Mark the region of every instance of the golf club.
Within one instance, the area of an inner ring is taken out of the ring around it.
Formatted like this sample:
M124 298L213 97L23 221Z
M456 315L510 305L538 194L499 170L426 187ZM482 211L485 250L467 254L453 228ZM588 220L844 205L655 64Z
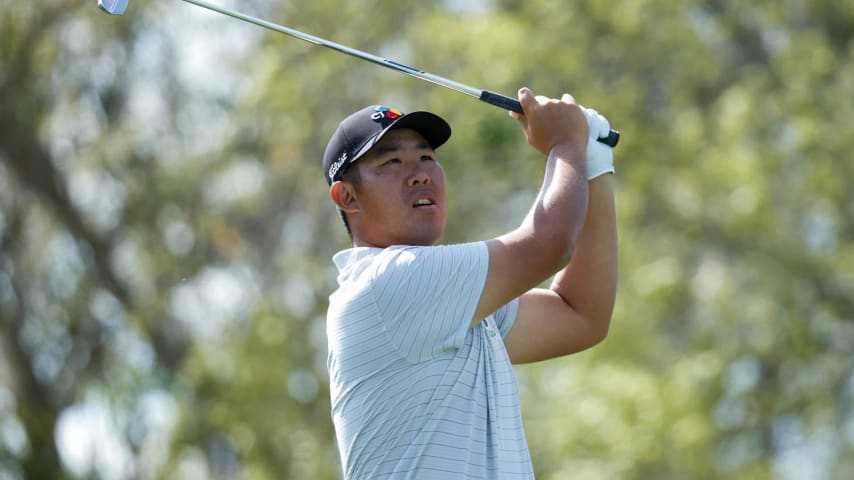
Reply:
M355 49L321 38L228 9L200 0L181 0L195 5L284 34L300 39L313 44L329 48L412 76L477 98L483 102L522 114L524 113L520 103L515 99L486 90L482 90L381 57ZM127 8L128 0L99 0L99 8L113 15L122 15ZM607 137L597 138L600 142L615 148L619 140L619 132L612 129Z

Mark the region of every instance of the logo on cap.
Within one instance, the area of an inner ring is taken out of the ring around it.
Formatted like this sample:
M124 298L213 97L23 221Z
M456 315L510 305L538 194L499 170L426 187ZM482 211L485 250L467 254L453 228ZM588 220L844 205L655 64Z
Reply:
M377 106L374 112L371 116L372 119L376 121L380 121L384 119L393 120L398 118L404 114L397 110L384 106Z
M328 176L330 180L334 180L335 176L338 171L347 160L348 156L347 152L343 152L341 156L331 165L328 171Z

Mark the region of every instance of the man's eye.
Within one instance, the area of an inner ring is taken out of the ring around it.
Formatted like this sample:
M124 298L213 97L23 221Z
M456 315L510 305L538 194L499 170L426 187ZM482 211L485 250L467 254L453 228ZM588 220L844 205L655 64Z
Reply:
M435 159L433 156L429 155L423 155L422 157L421 155L421 160L430 161L434 161Z
M391 158L393 159L390 159L385 162L384 161L384 165L394 164L398 164L400 163L400 159L396 158Z

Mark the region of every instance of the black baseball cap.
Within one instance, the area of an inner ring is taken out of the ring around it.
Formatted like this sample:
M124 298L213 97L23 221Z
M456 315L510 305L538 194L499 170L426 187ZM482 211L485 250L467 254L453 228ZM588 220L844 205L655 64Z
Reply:
M328 143L323 159L323 170L327 181L330 185L335 181L340 180L348 167L372 148L390 130L405 128L414 130L423 136L434 150L446 142L451 137L451 129L447 122L440 117L430 112L420 111L405 114L395 109L380 105L372 105L355 112L341 122Z

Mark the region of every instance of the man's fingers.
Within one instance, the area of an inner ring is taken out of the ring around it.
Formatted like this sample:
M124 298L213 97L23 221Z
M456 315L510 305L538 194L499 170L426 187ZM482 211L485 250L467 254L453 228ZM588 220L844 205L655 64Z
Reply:
M533 93L530 89L526 87L521 87L518 92L518 97L519 101L523 108L523 110L527 110L525 105L530 105L537 100Z
M598 138L607 137L610 131L610 124L606 117L598 113L595 109L583 107L583 111L587 120L589 129L589 135L594 138Z
M522 107L523 111L527 111L526 105L530 105L530 103L533 97L533 93L528 87L523 87L518 90L517 94L519 102ZM524 115L513 111L508 111L508 114L512 117L523 123Z
M599 121L599 131L596 138L602 138L608 136L610 132L610 123L607 118L600 114L596 114Z

